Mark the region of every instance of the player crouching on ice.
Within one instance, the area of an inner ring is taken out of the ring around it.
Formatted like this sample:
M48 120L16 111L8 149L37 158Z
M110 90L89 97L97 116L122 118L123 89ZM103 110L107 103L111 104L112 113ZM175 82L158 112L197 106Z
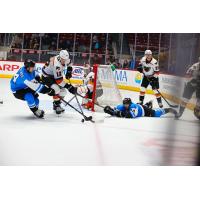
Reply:
M77 92L78 93L82 96L84 97L82 102L82 106L87 109L92 109L92 102L94 86L94 72L90 72L86 77L84 80L84 84L78 87ZM95 103L97 103L97 98L103 95L103 91L101 83L97 80L96 87L96 96Z
M18 71L12 79L11 78L10 85L11 89L15 98L25 101L26 101L30 109L36 117L41 118L45 117L44 116L44 111L39 109L39 101L38 97L39 97L38 93L40 93L47 94L51 96L55 95L55 91L53 89L49 88L44 85L40 83L40 77L35 69L35 62L29 59L28 59L24 62L24 66L18 70Z
M159 108L153 109L152 106L152 101L149 102L144 105L137 104L132 102L133 101L129 98L125 98L123 101L123 104L116 106L114 109L109 106L107 106L104 108L104 112L111 115L112 116L114 116L122 118L129 118L148 117L160 117L165 114L170 113L174 114L176 117L177 113L176 110L175 110L171 108Z

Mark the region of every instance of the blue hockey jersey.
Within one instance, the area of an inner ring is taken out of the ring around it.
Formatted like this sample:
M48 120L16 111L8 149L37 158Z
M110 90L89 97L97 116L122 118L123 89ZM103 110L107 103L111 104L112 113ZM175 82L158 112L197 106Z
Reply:
M19 90L29 88L39 93L44 86L43 84L37 83L36 79L35 81L36 76L39 76L37 71L34 70L32 73L28 72L25 67L21 67L11 80L10 82L10 86L13 93L14 93Z
M129 112L131 116L131 118L136 118L145 116L145 112L144 108L140 105L135 103L132 103L129 107ZM165 110L161 108L152 109L154 110L154 116L151 117L160 117L165 114ZM119 111L126 112L126 110L123 104L119 105L116 107L115 108L116 112L117 110Z
M129 111L132 117L132 118L143 117L145 113L144 114L144 110L142 106L138 104L134 103L132 103L129 107ZM115 110L119 110L120 111L125 112L126 110L123 104L119 105L115 108Z

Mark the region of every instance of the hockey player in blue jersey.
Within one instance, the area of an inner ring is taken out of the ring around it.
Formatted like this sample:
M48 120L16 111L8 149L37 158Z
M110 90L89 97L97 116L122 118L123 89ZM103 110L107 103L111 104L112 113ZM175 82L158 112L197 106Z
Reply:
M132 102L132 101L130 98L126 98L123 100L123 104L116 106L114 109L109 106L107 106L104 108L104 112L111 115L112 116L114 116L122 118L129 118L148 117L160 117L168 113L173 113L176 117L177 113L176 110L175 110L171 108L161 108L153 109L152 106L152 101L149 102L144 105L137 104Z
M14 96L18 99L25 101L26 101L30 109L36 117L41 118L45 117L44 116L44 111L39 109L39 101L38 97L39 97L38 93L40 93L47 94L51 96L55 95L55 90L44 85L40 83L40 77L35 69L35 62L29 59L28 59L24 61L24 66L18 70L18 71L11 80L10 82L10 86Z

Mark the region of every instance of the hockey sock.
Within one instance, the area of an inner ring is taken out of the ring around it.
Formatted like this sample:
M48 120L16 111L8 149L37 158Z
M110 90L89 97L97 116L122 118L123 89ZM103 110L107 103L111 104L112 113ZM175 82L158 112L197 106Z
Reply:
M142 94L142 96L140 92L139 100L140 102L138 103L143 104L144 98L144 94Z

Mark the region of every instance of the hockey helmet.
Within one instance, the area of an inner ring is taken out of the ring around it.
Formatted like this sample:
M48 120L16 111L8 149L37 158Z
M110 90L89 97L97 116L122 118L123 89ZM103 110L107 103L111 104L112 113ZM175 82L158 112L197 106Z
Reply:
M59 54L60 58L65 59L63 60L68 60L69 58L69 54L67 50L61 50Z
M152 55L152 51L150 50L146 50L145 53L145 55Z
M25 68L34 67L35 67L35 62L34 61L30 59L26 59L24 63Z
M123 101L123 105L128 104L129 106L132 102L131 98L124 98Z

